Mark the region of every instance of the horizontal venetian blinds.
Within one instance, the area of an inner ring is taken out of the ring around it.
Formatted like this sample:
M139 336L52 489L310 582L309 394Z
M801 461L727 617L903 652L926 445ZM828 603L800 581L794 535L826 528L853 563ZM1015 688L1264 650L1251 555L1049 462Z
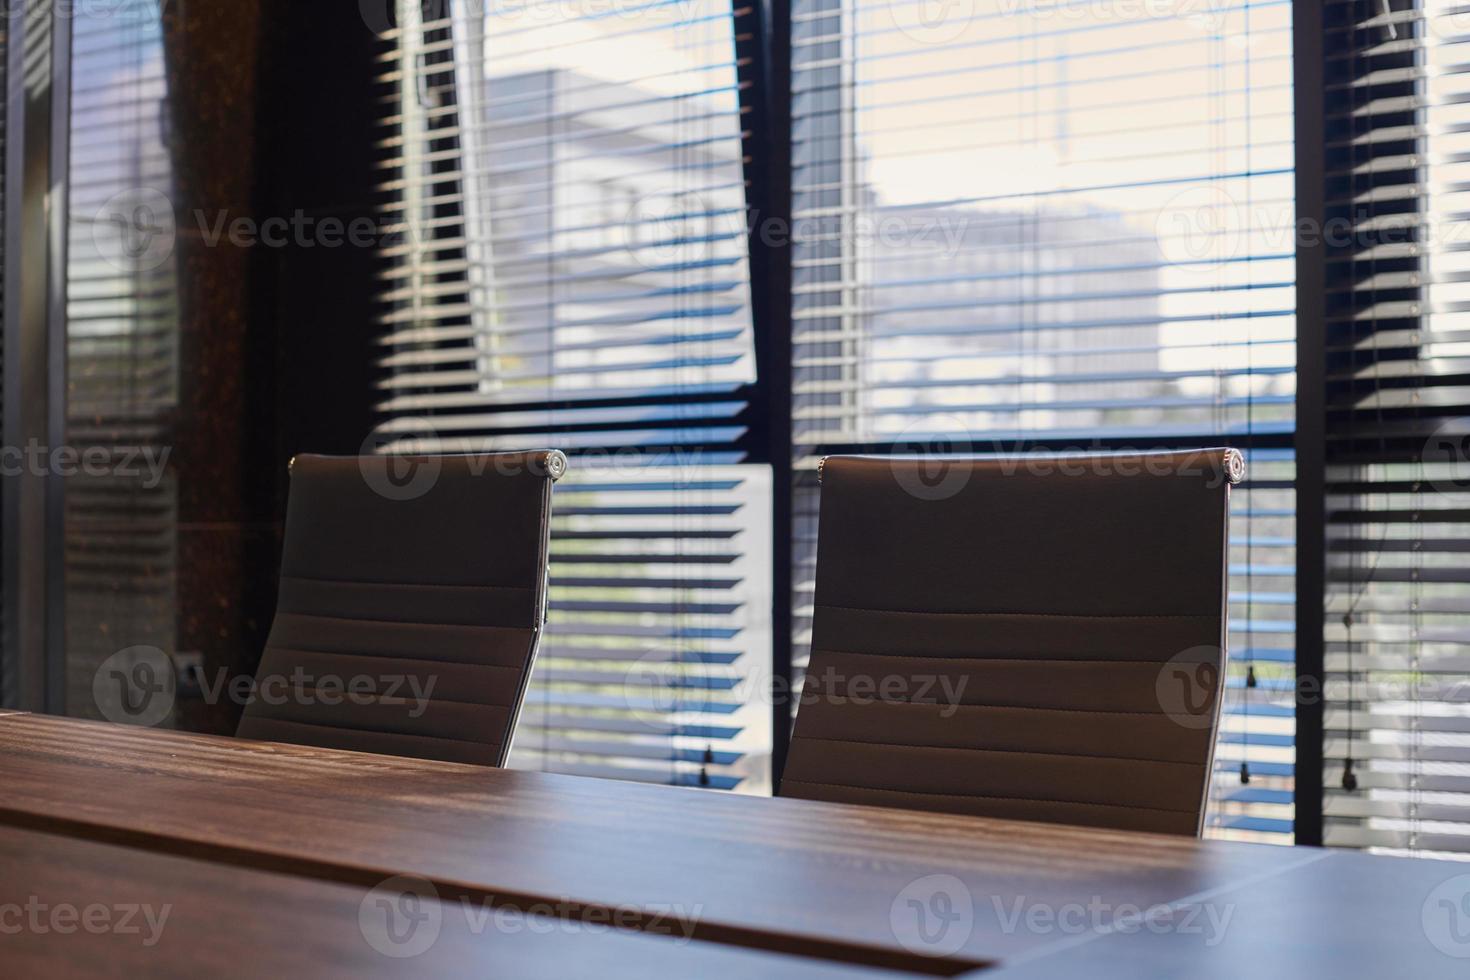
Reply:
M384 449L457 451L555 446L572 454L571 473L558 484L552 536L551 619L515 744L514 763L561 771L756 791L768 786L769 712L762 697L769 673L770 470L744 463L749 386L755 379L745 218L744 137L732 11L728 0L642 1L616 9L451 3L441 20L425 20L417 3L402 2L383 54L382 193L389 240L382 276L380 441Z
M1463 236L1470 121L1470 16L1463 5L1435 0L1414 3L1326 3L1327 216L1343 233L1327 240L1327 578L1324 836L1330 844L1463 857L1470 856L1470 553L1470 250Z
M618 15L548 13L542 5L453 5L455 17L404 31L384 58L384 80L395 89L381 164L391 220L404 239L386 252L383 326L385 431L406 439L468 435L484 446L526 445L575 428L577 446L658 448L731 441L740 433L740 386L754 380L744 206L740 101L729 0L649 1Z
M795 262L796 437L803 446L863 444L968 431L989 438L1171 438L1203 433L1288 431L1292 417L1294 281L1290 5L1280 0L1209 5L1208 16L1115 10L1081 2L978 9L961 3L935 21L920 1L796 0L793 17L794 211L799 228Z
M1252 476L1234 495L1231 630L1235 656L1211 825L1221 835L1289 841L1293 809L1294 531L1291 448L1295 398L1295 241L1291 7L1285 0L1233 0L1209 4L931 4L918 0L795 0L792 13L793 355L794 441L806 478L797 491L796 642L808 640L816 500L810 468L831 451L979 452L1040 446L1094 451L1230 443L1248 451Z
M685 785L756 791L768 786L770 640L771 485L769 467L704 464L684 467L650 466L632 470L582 466L557 484L552 533L550 621L514 744L512 764L565 772Z
M1216 751L1216 775L1207 816L1208 832L1215 836L1291 844L1295 811L1296 656L1296 608L1295 459L1291 448L1248 450L1246 481L1232 489L1230 528L1228 646L1231 660Z
M100 454L109 462L99 471L95 465L65 478L66 707L69 714L98 715L92 680L101 662L122 648L141 644L175 652L178 487L174 476L142 462L166 463L172 445L179 390L179 307L174 174L168 146L169 90L162 19L156 5L137 4L114 10L88 12L79 7L72 20L66 319L66 442L79 453Z

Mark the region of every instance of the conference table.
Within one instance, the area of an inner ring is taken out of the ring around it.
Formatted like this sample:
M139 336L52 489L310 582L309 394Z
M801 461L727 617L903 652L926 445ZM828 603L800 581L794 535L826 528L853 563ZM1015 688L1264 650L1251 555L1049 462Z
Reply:
M16 713L0 714L0 969L8 975L156 974L406 976L424 974L527 977L889 977L968 974L1012 980L1058 977L1465 977L1470 969L1470 865L1309 848L1287 848L784 799L400 758Z

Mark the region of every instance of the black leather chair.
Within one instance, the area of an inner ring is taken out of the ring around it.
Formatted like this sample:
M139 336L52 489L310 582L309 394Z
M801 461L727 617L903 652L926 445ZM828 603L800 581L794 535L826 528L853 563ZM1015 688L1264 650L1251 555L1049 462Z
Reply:
M823 461L812 651L780 794L793 797L1191 835L1202 830L1225 667L1229 487L1243 476L1243 458L1235 450L1095 456L940 459L829 457Z
M565 472L566 458L556 451L526 453L406 457L332 457L303 455L293 460L278 605L251 697L237 732L240 737L497 766L506 758L545 616L551 484Z

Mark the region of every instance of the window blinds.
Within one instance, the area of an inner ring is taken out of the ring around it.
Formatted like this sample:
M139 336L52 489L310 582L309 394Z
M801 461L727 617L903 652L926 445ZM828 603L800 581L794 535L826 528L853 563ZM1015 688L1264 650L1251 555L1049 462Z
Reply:
M1470 113L1465 54L1470 50L1470 17L1461 3L1370 2L1325 4L1326 218L1339 233L1326 239L1326 554L1324 840L1330 844L1465 858L1470 850L1470 571L1464 557L1470 549L1470 366L1465 283L1470 281L1463 209Z
M1234 496L1230 633L1234 657L1211 824L1220 836L1290 840L1293 775L1293 628L1294 228L1291 9L1284 0L1240 0L1204 5L1102 5L1077 2L942 7L916 0L794 0L792 16L793 408L797 466L809 475L796 490L796 644L809 641L816 498L810 470L830 451L974 452L1039 446L1091 450L1231 443L1248 450L1250 479Z
M177 491L172 473L156 479L136 463L142 452L161 459L173 442L173 418L177 406L179 306L175 236L173 169L168 148L168 90L160 10L151 4L130 4L117 10L78 13L72 20L66 322L67 442L79 452L105 451L109 463L104 472L86 470L66 477L65 529L67 709L71 714L96 714L92 680L99 665L122 645L149 644L171 654L175 647Z
M558 484L552 539L551 619L516 739L514 765L758 792L769 785L769 708L762 697L769 675L770 468L744 463L748 387L755 379L745 218L742 110L731 5L725 0L641 0L628 5L580 10L533 4L451 4L434 20L415 2L400 2L382 54L382 192L388 247L383 249L379 442L384 450L461 451L556 446L573 454L570 474Z

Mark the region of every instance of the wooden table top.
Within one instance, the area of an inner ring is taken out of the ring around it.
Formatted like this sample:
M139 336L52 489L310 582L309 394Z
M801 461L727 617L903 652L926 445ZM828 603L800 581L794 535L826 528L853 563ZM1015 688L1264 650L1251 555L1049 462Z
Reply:
M730 794L396 758L15 714L0 720L0 823L356 886L359 891L398 873L421 875L447 900L551 904L568 919L620 910L626 924L649 926L682 909L699 940L925 972L955 974L980 965L1044 971L1116 949L1122 963L1132 957L1125 944L1159 938L1156 929L1135 929L1138 910L1167 905L1199 927L1165 935L1179 957L1199 950L1231 949L1236 976L1261 957L1251 931L1274 924L1247 913L1245 896L1220 931L1225 940L1207 948L1209 914L1223 915L1227 895L1249 896L1251 908L1300 901L1295 924L1319 941L1347 949L1378 940L1356 922L1410 903L1417 910L1432 889L1467 868L1451 863L1381 859L1303 848L1290 849ZM1419 976L1466 965L1442 954L1419 930L1401 930L1401 951L1427 957Z
M762 951L662 937L441 899L419 882L389 884L372 890L296 876L258 871L87 840L11 828L0 836L0 963L9 977L32 976L322 977L367 978L436 976L542 978L594 977L639 980L661 976L717 978L779 977L791 980L884 980L904 975Z
M1285 874L1272 876L1208 897L1187 927L1180 915L1156 928L1141 920L1133 928L1065 937L999 968L974 974L987 980L1049 980L1084 977L1093 980L1143 980L1186 977L1190 980L1266 980L1315 977L1432 980L1470 977L1470 864L1386 857L1334 850Z

